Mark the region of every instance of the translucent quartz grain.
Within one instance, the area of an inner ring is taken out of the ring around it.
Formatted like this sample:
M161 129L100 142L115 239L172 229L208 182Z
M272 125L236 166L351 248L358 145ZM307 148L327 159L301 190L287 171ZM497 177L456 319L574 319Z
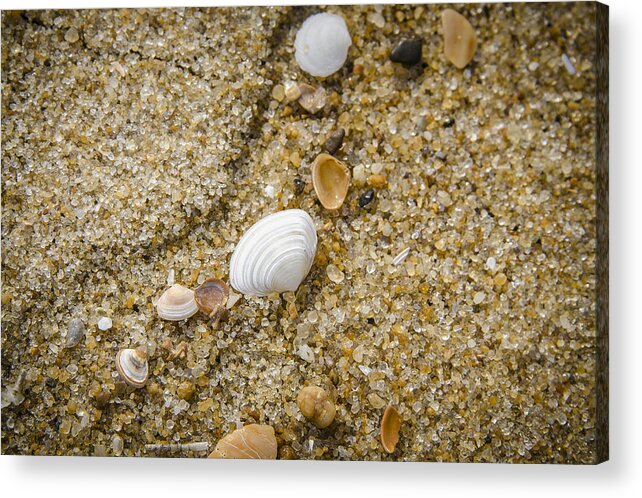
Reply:
M343 281L345 277L343 272L338 269L335 265L331 264L326 267L326 272L329 279L334 283L339 284Z

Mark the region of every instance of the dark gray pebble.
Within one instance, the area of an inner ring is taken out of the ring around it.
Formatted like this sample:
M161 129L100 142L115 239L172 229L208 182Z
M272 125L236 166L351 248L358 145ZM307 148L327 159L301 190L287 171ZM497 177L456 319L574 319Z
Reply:
M332 134L326 141L324 147L327 152L332 155L341 148L345 135L345 130L342 128L340 128Z
M303 193L305 186L305 182L298 176L294 178L294 192L297 196Z
M363 208L364 207L371 203L374 198L375 194L374 189L370 189L361 195L358 202L359 206L359 207Z
M394 62L412 65L419 63L421 61L422 53L422 40L418 38L414 39L404 39L393 49L390 55L390 60Z

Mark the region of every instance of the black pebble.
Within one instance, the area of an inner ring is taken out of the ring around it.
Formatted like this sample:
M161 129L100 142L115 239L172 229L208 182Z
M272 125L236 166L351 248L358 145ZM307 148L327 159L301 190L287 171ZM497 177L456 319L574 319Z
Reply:
M324 147L327 152L332 155L341 148L345 135L345 130L342 128L340 128L332 134L326 141Z
M453 118L449 117L443 124L444 129L445 128L449 128L451 127L455 124L455 120Z
M404 39L393 49L390 55L390 60L394 62L412 65L419 63L421 61L422 51L422 40L417 38L418 39Z
M370 325L374 325L375 323L375 322L374 318L370 317L367 320L367 321Z
M358 203L360 208L362 208L368 205L374 199L375 193L373 189L370 189L362 194L359 199Z
M46 385L50 388L54 388L56 385L56 381L52 378L47 378L45 382Z
M488 445L492 440L492 439L490 435L486 435L485 437L485 441Z
M305 187L305 183L301 178L297 176L294 180L295 194L296 196L300 195L303 191Z

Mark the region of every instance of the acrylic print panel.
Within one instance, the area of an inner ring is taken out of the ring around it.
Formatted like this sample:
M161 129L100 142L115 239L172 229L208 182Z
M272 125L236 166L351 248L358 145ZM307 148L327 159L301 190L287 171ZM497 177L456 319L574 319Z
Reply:
M415 461L593 463L608 459L607 375L608 271L607 148L608 10L598 3L566 3L277 7L128 10L4 11L2 19L2 453L9 454Z

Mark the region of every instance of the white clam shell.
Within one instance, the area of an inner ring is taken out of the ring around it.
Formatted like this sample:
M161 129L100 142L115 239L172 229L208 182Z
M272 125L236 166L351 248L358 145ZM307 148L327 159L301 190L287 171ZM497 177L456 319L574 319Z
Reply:
M325 77L339 70L346 61L348 50L351 44L351 38L344 20L341 16L328 13L320 13L307 18L297 33L295 40L295 58L302 70L314 76Z
M230 282L232 287L242 294L264 296L274 292L296 291L300 284L307 275L313 263L317 246L317 236L313 220L306 212L299 209L290 209L271 214L255 223L242 237L232 255L230 263Z
M158 300L156 307L159 317L166 320L173 321L178 321L186 319L194 315L198 310L198 306L195 299L194 291L178 284L175 284L165 291Z
M122 349L117 353L116 360L116 365L118 372L124 381L131 386L139 388L144 386L148 377L148 368L147 355L144 351L137 349Z

